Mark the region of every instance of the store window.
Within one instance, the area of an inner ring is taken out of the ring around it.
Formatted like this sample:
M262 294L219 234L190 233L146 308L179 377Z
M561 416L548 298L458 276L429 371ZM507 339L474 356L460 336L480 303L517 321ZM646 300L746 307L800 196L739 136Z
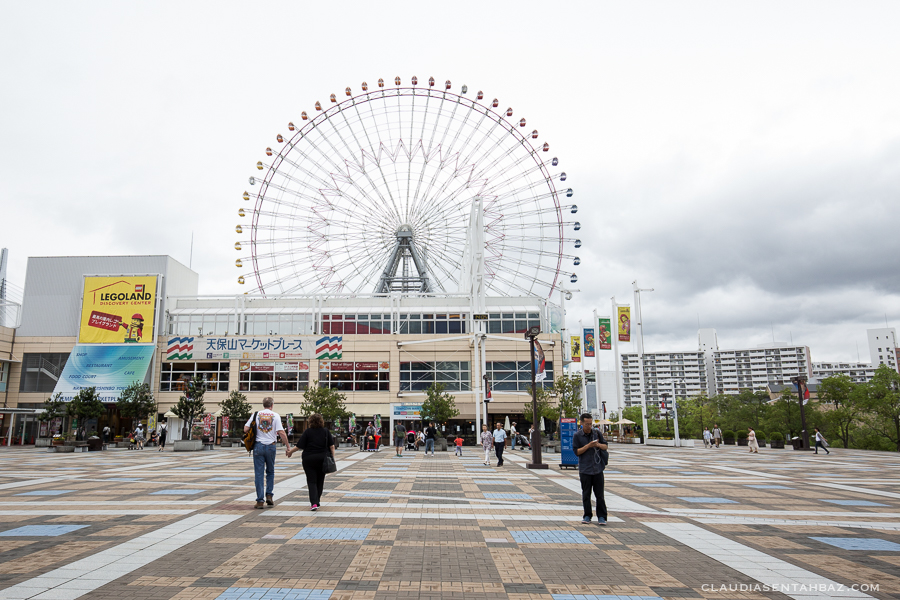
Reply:
M160 392L182 392L187 390L188 383L194 376L200 376L206 383L208 391L229 391L229 362L206 362L172 361L162 363L161 367L160 386Z
M436 362L414 362L400 363L400 391L425 391L433 384L437 382L442 383L446 391L468 391L472 388L470 384L471 378L470 365L468 361L459 362L449 361L440 361Z
M287 313L285 314L249 314L244 316L244 335L266 336L271 335L314 335L314 319L311 313L305 314Z
M69 353L27 353L23 355L22 366L22 372L19 392L31 392L52 393L69 357Z
M295 392L308 390L310 365L306 362L293 361L283 362L241 362L239 366L239 391L264 392Z
M462 313L404 313L399 315L399 333L404 334L453 334L466 333L466 320L469 315Z
M359 362L337 361L319 361L319 386L348 392L378 391L385 392L389 391L390 367L390 362Z
M486 371L491 380L492 389L496 391L516 391L525 392L529 391L531 384L531 366L529 361L505 361L501 362L486 362ZM548 388L554 383L553 361L547 361L546 366L546 379L542 382L536 384L544 389Z
M391 321L390 314L345 314L341 315L327 314L322 316L322 333L330 335L378 335L391 333Z
M541 326L540 317L539 313L488 313L488 333L495 334L522 333L526 332L531 326Z

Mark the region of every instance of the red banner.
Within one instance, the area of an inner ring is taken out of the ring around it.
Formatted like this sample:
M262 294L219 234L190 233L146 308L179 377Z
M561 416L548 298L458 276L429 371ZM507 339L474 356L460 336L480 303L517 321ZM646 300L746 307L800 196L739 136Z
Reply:
M122 317L98 311L92 311L88 322L88 326L103 329L110 331L118 331L122 322Z

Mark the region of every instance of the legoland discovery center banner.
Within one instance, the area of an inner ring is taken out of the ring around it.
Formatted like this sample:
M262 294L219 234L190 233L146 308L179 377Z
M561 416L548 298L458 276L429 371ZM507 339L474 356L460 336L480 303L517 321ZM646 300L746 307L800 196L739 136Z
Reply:
M94 387L102 402L116 402L124 389L135 382L144 383L152 360L155 345L93 345L77 344L72 352L54 389L53 394L62 393L61 400L70 401L83 388Z
M85 276L84 284L82 311L78 340L80 344L151 344L155 342L154 330L157 299L157 276L119 276L101 277Z

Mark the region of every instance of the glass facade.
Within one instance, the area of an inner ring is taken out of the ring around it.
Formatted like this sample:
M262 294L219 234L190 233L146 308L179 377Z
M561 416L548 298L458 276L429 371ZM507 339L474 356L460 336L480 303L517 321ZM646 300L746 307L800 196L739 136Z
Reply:
M399 334L463 334L467 332L466 321L468 315L463 313L400 313L399 318Z
M310 363L296 361L280 362L242 361L239 365L239 389L243 392L295 392L308 390Z
M389 392L390 367L389 362L359 362L337 361L319 361L319 386L348 392L352 391L361 392Z
M160 392L180 392L186 390L188 382L195 376L201 376L207 384L207 391L229 391L229 362L206 362L172 361L170 362L163 362L161 366L160 387Z
M322 333L329 335L370 335L391 334L391 321L390 314L329 314L322 316Z
M531 366L529 361L503 361L501 362L486 362L486 372L490 377L492 389L496 391L513 391L528 392L531 385ZM553 361L547 361L546 366L546 380L536 383L540 387L547 388L551 386L554 380Z
M400 364L400 391L426 391L433 383L442 383L446 391L469 391L471 387L471 376L470 363L466 361L459 362L451 361L440 361L438 362L408 362Z
M19 392L31 392L52 393L69 357L69 353L26 353L23 357Z
M536 312L530 312L528 313L488 313L487 332L493 334L524 333L532 326L541 326L540 314Z

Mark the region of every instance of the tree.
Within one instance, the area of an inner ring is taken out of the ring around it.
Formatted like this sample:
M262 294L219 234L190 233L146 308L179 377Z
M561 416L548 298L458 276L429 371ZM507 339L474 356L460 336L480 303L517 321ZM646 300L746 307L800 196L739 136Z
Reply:
M456 406L454 396L444 391L444 384L435 381L426 391L426 399L422 404L420 413L423 421L432 421L438 424L444 423L460 414Z
M346 396L334 389L326 387L320 387L317 381L313 381L312 385L305 390L303 395L304 399L300 406L300 412L305 418L315 413L321 414L326 424L333 424L350 415L345 405Z
M555 380L550 392L555 394L560 418L578 418L581 408L581 400L582 378L581 374L569 375L564 373Z
M62 393L58 393L53 396L48 398L44 404L44 411L38 416L38 420L42 422L49 422L57 418L62 418L66 416L67 412L67 403L61 399Z
M704 428L713 428L717 414L715 402L703 394L678 400L677 412L679 420L679 429L681 435L701 436Z
M766 432L779 432L788 434L788 440L800 434L802 428L799 404L791 389L785 387L780 398L771 404L763 426ZM811 403L805 405L805 410L812 416Z
M221 408L221 414L229 419L229 434L233 436L236 425L243 424L248 420L252 413L252 408L245 395L237 390L232 390L228 396L219 405Z
M900 452L900 374L883 364L878 367L873 378L868 385L869 389L868 398L866 402L869 413L868 421L873 429L892 442L898 452Z
M539 421L542 416L546 420L556 422L559 417L559 410L551 403L548 391L538 386L536 395L537 399L537 410L538 414L535 418L532 413L532 401L530 400L523 405L523 418L527 421L531 422L536 428L539 427ZM529 386L528 392L531 396L531 389Z
M846 374L840 374L823 379L819 385L818 394L819 401L831 405L830 410L823 412L822 417L830 425L829 430L834 431L841 440L845 449L849 448L851 434L857 427L858 421L867 400L867 388L856 386Z
M194 376L187 384L187 388L184 395L182 395L176 405L172 408L172 412L184 422L182 433L182 438L186 440L191 439L191 434L195 419L205 413L205 407L203 402L203 398L205 391L206 383L201 376Z
M149 384L135 382L123 390L117 402L117 406L121 415L132 420L132 428L134 428L135 421L139 422L152 413L156 411L156 403L151 392Z
M85 421L91 419L98 418L105 413L106 408L100 400L95 387L90 387L86 388L82 388L66 406L68 416L77 419L75 426L82 426Z

